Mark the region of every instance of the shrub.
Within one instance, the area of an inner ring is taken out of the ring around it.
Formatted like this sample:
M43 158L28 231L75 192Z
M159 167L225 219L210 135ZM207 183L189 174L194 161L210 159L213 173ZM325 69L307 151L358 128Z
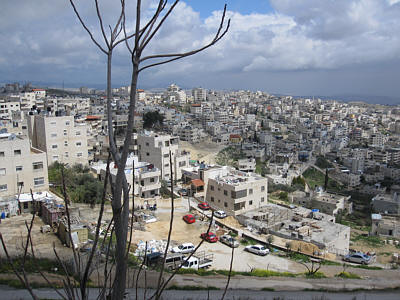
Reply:
M347 272L343 271L345 272L338 273L340 274L335 275L335 277L339 277L347 279L360 279L362 278L358 275L353 273Z
M311 273L311 274L307 272L306 274L305 272L306 277L309 278L317 279L322 278L326 278L325 274L319 271L315 273Z

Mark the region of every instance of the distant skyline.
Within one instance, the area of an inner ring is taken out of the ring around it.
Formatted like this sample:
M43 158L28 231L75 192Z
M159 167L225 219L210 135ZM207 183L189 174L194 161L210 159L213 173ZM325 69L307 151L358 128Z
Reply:
M309 0L273 0L267 1L218 0L188 1L180 2L158 37L154 40L148 52L183 51L207 42L215 31L225 2L228 6L228 14L232 21L231 29L225 38L213 48L197 55L163 67L152 69L142 73L139 84L146 88L160 88L175 83L183 87L200 86L213 89L249 89L289 95L320 95L325 96L346 95L381 96L390 98L393 104L400 104L400 4L400 0L339 0L331 1ZM92 43L74 15L68 1L35 0L3 1L0 13L0 81L26 81L56 83L60 86L64 80L65 85L100 86L105 84L105 58ZM126 49L121 45L114 55L113 86L127 85L130 80L130 64ZM76 0L78 7L92 29L97 29L97 22L92 1ZM100 1L106 24L110 23L118 8L115 1ZM155 1L143 1L146 14L154 5ZM133 21L128 14L129 26ZM134 12L132 4L128 11Z

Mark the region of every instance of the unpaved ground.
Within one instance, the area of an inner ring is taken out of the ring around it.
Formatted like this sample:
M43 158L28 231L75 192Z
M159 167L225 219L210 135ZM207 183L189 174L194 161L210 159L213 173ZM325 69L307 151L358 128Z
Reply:
M12 256L21 255L23 252L23 245L26 241L27 235L27 230L25 224L27 221L29 225L32 218L32 214L24 214L2 220L0 226L0 230L7 248L8 253ZM38 257L55 258L53 247L54 244L60 257L69 257L70 250L62 245L57 236L53 233L40 233L40 227L46 224L36 215L32 229L32 239L35 251L35 255ZM5 259L5 253L3 247L0 247L0 256Z
M203 161L208 164L215 164L215 158L219 151L225 148L227 146L225 145L219 145L210 141L205 141L200 143L192 144L189 143L184 141L180 141L179 144L180 149L190 152L191 159L196 160Z

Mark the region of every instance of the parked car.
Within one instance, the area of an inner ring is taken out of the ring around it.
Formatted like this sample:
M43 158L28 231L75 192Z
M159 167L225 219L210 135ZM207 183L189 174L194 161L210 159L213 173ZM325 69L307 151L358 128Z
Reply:
M347 255L344 257L344 261L356 263L363 264L368 264L372 263L372 256L367 255L361 252L354 252L356 253L351 253Z
M268 254L269 254L269 249L266 248L262 245L256 244L258 245L250 245L245 247L245 251L246 251L259 255L264 256Z
M193 215L189 214L187 216L186 214L183 218L184 221L189 224L195 223L195 217Z
M187 196L188 194L188 193L187 189L181 188L183 189L181 189L177 192L182 196Z
M238 241L229 235L222 235L219 239L221 242L233 248L237 248L239 245Z
M208 242L213 243L218 241L218 237L216 236L217 235L211 232L207 232L209 233L202 233L200 237Z
M216 211L215 210L214 215L217 219L218 218L222 219L223 218L227 217L227 215L224 211L220 210Z
M209 204L206 202L202 202L198 204L198 207L203 210L209 210L211 208Z
M192 243L184 243L176 247L172 248L172 252L175 253L184 253L182 254L190 253L194 251L195 247Z

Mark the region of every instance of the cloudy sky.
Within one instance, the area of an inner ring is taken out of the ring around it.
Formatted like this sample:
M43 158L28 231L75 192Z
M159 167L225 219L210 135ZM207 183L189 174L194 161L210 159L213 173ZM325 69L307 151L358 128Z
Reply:
M166 66L147 70L141 74L140 85L145 88L167 87L171 82L186 88L199 86L218 89L249 89L277 93L297 95L375 95L399 98L400 88L400 0L226 0L189 0L180 2L160 32L149 46L147 53L162 53L188 50L208 42L218 26L224 3L228 4L228 15L231 19L231 27L226 37L214 47L200 54ZM0 82L17 80L43 82L61 86L63 80L66 86L97 86L105 83L105 57L91 42L74 15L68 0L2 0L0 12ZM113 82L115 86L128 84L130 77L130 61L125 48L121 43L114 56ZM79 11L100 40L93 2L88 0L76 0ZM118 11L118 0L100 0L106 25L114 22ZM154 7L154 0L143 0L144 18L148 17ZM133 2L128 8L128 27L134 23Z

